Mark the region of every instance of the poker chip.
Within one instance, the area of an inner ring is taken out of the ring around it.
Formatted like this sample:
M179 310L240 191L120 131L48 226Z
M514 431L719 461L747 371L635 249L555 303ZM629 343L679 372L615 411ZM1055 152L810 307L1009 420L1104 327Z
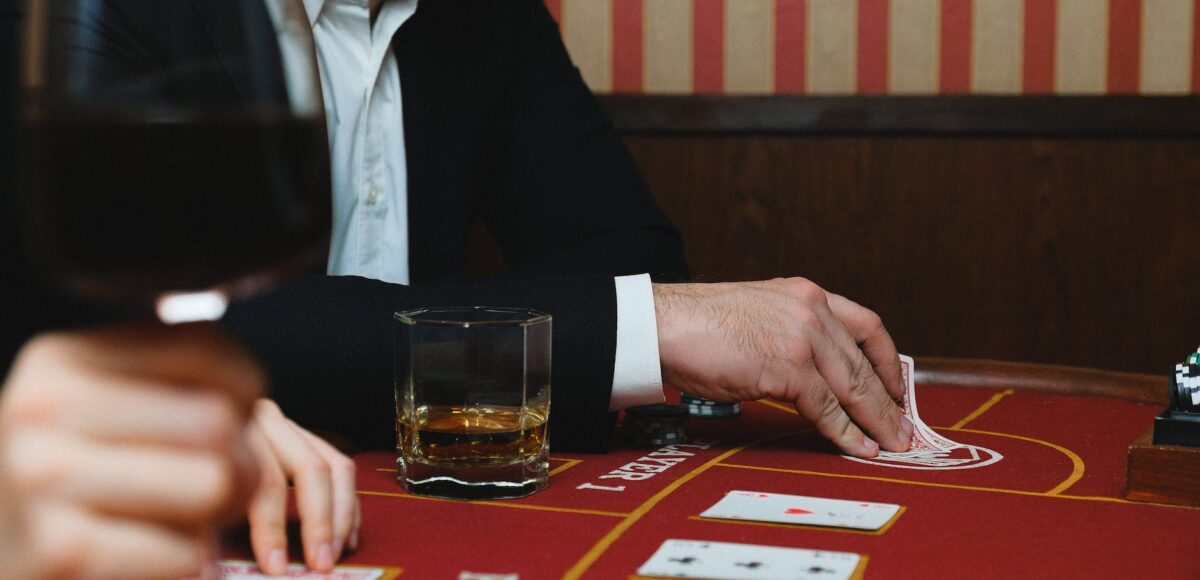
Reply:
M1184 364L1176 364L1172 384L1172 405L1176 410L1195 413L1200 413L1200 364Z
M626 409L623 427L624 433L635 445L665 445L686 442L686 428L689 412L684 405L662 404L633 407Z
M1200 364L1200 349L1199 347L1196 352L1190 353L1186 359L1185 364L1190 365L1196 365Z
M681 400L689 415L702 418L728 418L740 416L741 411L741 402L725 403L706 399L689 395L682 395Z

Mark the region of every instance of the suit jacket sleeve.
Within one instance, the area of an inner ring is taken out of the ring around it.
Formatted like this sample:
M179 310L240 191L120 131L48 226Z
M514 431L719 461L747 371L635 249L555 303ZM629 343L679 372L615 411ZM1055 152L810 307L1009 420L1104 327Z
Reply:
M395 327L393 312L416 307L478 305L526 306L553 315L551 441L556 450L605 451L611 440L612 422L608 412L615 348L615 291L611 277L601 276L515 280L458 286L400 286L357 277L334 277L315 275L293 282L282 289L233 308L226 318L228 326L264 361L272 381L272 395L288 415L309 428L346 435L361 446L388 447L394 443L393 343Z

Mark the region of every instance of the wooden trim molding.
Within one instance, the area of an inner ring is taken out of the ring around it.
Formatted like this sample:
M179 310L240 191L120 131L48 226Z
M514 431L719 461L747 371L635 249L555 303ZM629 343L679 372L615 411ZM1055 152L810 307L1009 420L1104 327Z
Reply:
M625 135L742 133L761 134L906 136L934 135L952 136L1141 137L1200 138L1200 96L845 96L728 96L704 95L654 96L617 94L598 97L619 131Z
M1066 366L965 359L923 357L916 359L916 382L946 386L1033 390L1068 395L1106 396L1150 404L1168 405L1168 376L1129 373Z

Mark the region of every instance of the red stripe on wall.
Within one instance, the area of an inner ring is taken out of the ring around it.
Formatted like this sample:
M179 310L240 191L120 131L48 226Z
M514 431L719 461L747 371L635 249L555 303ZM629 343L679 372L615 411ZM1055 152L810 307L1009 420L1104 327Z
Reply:
M804 93L806 89L806 21L807 11L806 0L776 0L775 31L775 48L776 52L775 67L775 92L780 93Z
M940 69L940 92L945 93L965 93L970 91L970 75L972 31L973 0L942 0L941 8Z
M1138 93L1140 86L1141 34L1142 4L1141 0L1110 0L1109 9L1109 27L1107 90L1110 93Z
M857 40L857 91L862 94L883 93L887 91L888 74L889 18L889 0L859 0L858 5Z
M725 43L724 24L724 16L725 0L694 0L693 90L698 93L721 93L724 89L724 47Z
M622 93L631 93L642 92L643 80L644 11L643 0L613 0L613 55L612 59L613 73L613 92Z
M544 0L555 21L561 23L562 4L563 0Z
M1058 0L1025 0L1024 28L1023 93L1053 93L1055 89L1056 53L1056 40Z
M1193 93L1200 94L1200 0L1196 0L1194 8L1193 21L1193 38L1192 61L1192 89Z

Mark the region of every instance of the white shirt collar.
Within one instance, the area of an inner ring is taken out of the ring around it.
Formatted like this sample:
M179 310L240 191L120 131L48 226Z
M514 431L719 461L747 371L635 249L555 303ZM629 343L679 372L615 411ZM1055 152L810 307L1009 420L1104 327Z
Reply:
M315 26L322 9L326 3L326 0L303 0L304 7L308 16L311 26Z

